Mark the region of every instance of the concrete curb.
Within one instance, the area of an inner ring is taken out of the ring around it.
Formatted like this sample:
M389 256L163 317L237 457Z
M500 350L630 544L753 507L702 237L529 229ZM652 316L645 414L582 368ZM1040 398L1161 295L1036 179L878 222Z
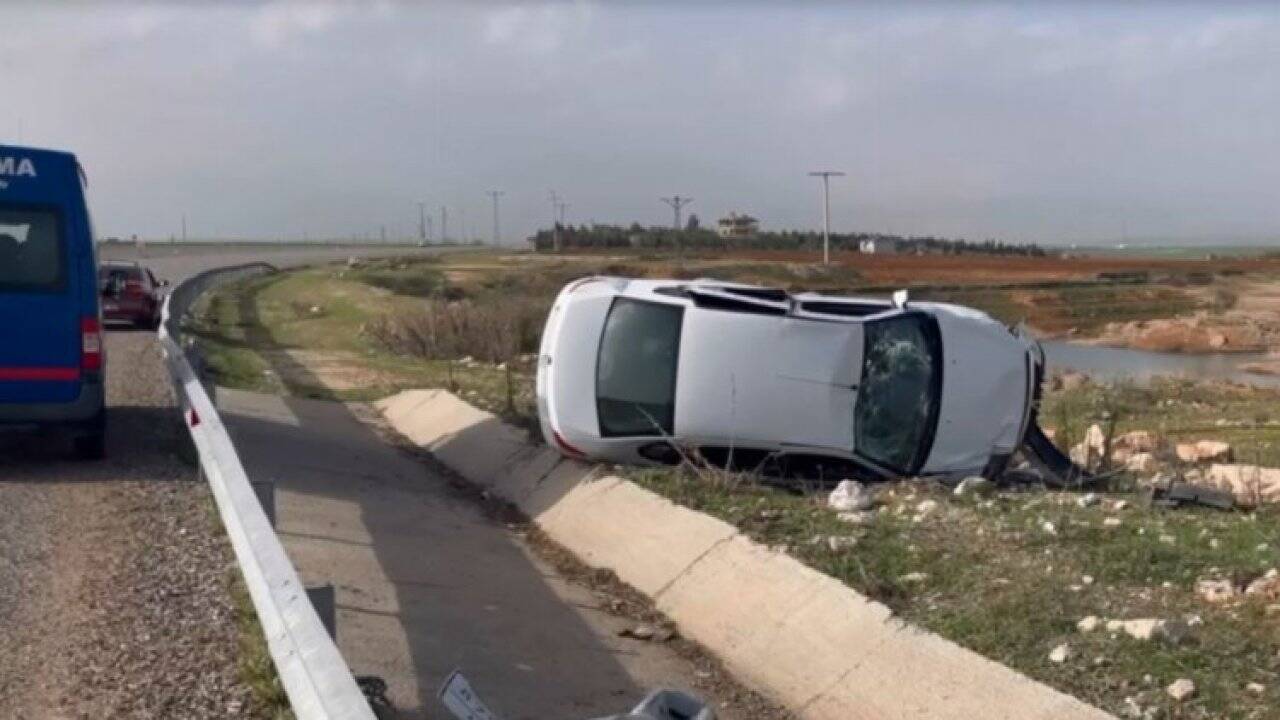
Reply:
M1099 720L1113 716L930 633L894 619L888 608L788 556L760 546L724 522L679 506L620 477L603 475L600 467L561 458L554 450L529 444L519 431L443 391L413 389L376 403L393 427L471 481L516 504L549 536L590 565L613 570L621 579L650 597L684 634L714 652L736 675L808 720L907 718L918 719Z

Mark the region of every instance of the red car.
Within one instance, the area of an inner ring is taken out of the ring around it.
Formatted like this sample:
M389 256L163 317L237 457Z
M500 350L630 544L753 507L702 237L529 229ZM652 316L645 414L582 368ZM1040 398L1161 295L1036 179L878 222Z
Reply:
M105 261L99 265L99 285L102 295L102 310L104 320L110 322L128 322L139 328L154 329L159 325L164 296L164 288L169 285L168 280L157 280L149 269L135 262Z

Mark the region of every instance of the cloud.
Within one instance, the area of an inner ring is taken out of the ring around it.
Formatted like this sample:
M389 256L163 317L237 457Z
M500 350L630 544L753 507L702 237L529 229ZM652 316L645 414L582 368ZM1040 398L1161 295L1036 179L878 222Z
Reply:
M259 8L248 20L248 31L255 44L262 48L271 49L281 47L296 38L328 30L347 13L347 6L309 2L301 0L276 0Z
M580 2L570 5L562 4L539 6L512 5L489 11L484 15L481 25L481 37L486 44L506 48L520 53L537 56L552 54L561 49L569 39L570 34L584 30L591 20L594 8L590 3Z

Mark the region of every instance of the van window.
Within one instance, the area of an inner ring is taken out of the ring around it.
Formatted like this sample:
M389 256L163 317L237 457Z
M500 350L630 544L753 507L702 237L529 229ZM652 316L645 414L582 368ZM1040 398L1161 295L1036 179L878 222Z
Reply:
M58 214L55 210L5 207L0 207L0 291L44 291L61 289L63 283L65 259L60 239Z

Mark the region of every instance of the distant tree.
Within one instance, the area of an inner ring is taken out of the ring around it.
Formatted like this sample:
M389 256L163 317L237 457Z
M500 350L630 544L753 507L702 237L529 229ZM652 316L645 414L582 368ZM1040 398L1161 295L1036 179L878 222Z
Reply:
M696 213L691 213L687 221L685 229L690 232L700 230L700 221Z

